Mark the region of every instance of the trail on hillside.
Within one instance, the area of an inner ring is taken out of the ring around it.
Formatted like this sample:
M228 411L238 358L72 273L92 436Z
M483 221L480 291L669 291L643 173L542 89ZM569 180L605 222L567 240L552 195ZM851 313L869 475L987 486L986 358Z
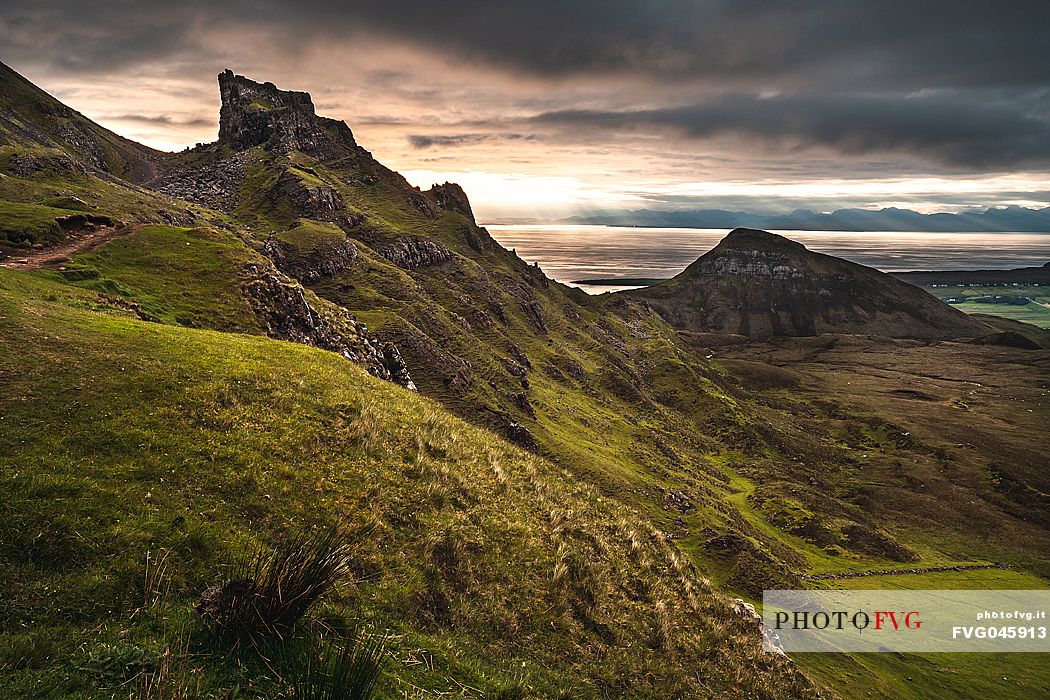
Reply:
M974 564L970 565L964 565L906 568L883 570L844 572L821 574L801 574L800 578L807 580L833 580L864 577L936 573L962 571L969 571L995 569L1009 569L1009 565L999 564Z
M0 266L8 268L26 270L45 268L53 269L59 267L64 263L68 263L75 254L91 250L115 238L126 235L137 229L138 225L130 226L106 226L70 232L67 237L57 245L43 250L20 250L9 252L7 257L0 261Z

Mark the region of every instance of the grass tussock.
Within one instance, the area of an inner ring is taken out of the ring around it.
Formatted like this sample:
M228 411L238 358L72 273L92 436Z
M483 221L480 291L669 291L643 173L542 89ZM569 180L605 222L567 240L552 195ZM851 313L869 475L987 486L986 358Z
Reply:
M287 696L293 700L368 700L374 696L382 674L384 662L387 655L387 640L385 636L366 635L354 627L341 641L318 641L308 646L306 652L292 662L291 689Z
M256 550L246 563L239 567L231 579L205 590L197 607L198 614L221 636L236 641L254 641L266 637L283 637L321 598L350 573L352 564L352 545L340 530L331 529L299 534L280 541L271 551Z
M156 607L164 602L169 595L171 582L168 573L169 559L171 552L168 548L155 551L147 551L144 576L142 609L146 610Z
M663 599L657 599L653 605L655 618L649 639L649 644L651 648L664 651L668 651L672 648L673 640L673 625L667 601Z

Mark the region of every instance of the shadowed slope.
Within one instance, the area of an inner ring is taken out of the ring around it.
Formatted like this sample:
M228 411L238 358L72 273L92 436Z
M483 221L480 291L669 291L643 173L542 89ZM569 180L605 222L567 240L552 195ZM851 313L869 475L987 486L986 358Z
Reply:
M151 178L154 168L154 160L161 154L147 147L124 138L104 128L65 105L27 80L4 64L0 62L0 146L30 146L36 150L33 154L22 153L22 170L29 171L34 168L34 159L60 161L63 155L68 157L66 167L72 170L103 172L133 182L141 182Z
M947 305L919 289L871 268L807 250L803 245L778 235L751 229L737 229L676 277L648 288L620 293L647 300L674 326L685 330L735 333L756 338L779 336L807 336L825 333L854 333L929 340L987 335L991 330L984 324Z

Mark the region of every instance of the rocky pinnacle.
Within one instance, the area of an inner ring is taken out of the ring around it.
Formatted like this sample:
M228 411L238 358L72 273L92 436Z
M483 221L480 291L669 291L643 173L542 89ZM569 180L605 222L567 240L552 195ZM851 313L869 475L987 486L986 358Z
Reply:
M285 151L297 150L314 155L325 156L339 146L356 146L351 130L344 122L316 116L310 95L305 92L279 90L272 82L258 83L227 69L218 76L221 98L219 142L239 150L261 145Z

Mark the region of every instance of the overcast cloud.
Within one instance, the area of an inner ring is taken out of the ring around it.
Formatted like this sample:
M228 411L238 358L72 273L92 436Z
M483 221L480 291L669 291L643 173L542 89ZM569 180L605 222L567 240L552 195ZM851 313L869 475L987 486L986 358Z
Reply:
M973 182L971 204L1046 203L1050 148L1050 2L851 0L820 2L740 0L541 0L505 2L454 0L443 2L301 0L297 2L107 2L0 0L0 59L106 126L155 146L174 148L213 138L218 114L214 76L224 67L292 89L308 89L323 112L348 121L363 144L396 168L423 173L489 173L497 181L534 179L540 199L544 180L569 178L586 196L630 205L641 190L649 207L664 187L667 207L704 206L720 197L747 198L746 183L756 183L755 209L773 184L813 183L802 201L816 208L841 205L872 206L900 200L898 183L922 178L958 184L951 198L931 195L920 208L955 207ZM888 183L884 191L844 201L838 182L859 180Z

